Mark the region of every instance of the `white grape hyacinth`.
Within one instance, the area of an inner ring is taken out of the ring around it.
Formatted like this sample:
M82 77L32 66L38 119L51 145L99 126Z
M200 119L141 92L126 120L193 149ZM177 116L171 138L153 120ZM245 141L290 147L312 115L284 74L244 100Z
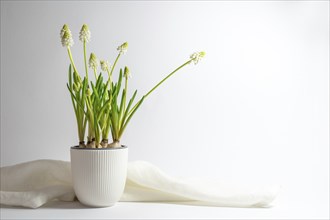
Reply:
M95 54L93 53L90 54L89 63L89 67L93 69L97 69L99 65L99 62Z
M65 47L72 47L74 43L71 32L67 24L65 24L62 29L60 33L62 46Z
M108 71L111 66L110 66L108 61L104 60L101 60L100 63L102 71L106 72L107 71Z
M121 54L125 54L127 51L128 47L128 43L126 42L124 43L117 48L117 49L120 53Z
M90 30L89 29L87 25L85 24L84 24L81 29L79 35L79 40L82 42L88 42L86 43L90 42L91 36Z
M191 60L192 61L193 61L195 65L205 56L205 52L203 51L199 52L196 52L194 53L190 56Z

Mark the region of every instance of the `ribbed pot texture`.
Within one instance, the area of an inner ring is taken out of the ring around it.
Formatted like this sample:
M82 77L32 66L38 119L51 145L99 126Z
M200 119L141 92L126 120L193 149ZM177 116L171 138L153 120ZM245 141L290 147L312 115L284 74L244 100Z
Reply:
M127 172L128 149L125 145L120 148L107 148L93 149L72 147L70 152L71 156L71 166L74 190L79 201L85 205L95 207L106 207L113 206L120 198L124 190Z

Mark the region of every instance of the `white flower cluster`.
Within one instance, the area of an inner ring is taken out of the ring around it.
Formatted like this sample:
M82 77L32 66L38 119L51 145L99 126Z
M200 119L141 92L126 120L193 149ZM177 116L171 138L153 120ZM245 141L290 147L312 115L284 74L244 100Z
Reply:
M84 24L81 29L79 35L79 40L82 42L88 42L86 43L90 42L91 36L91 34L87 25L85 24Z
M201 51L202 52L197 52L193 53L190 57L192 61L193 61L195 65L205 56L205 52Z
M101 60L100 62L102 71L106 72L107 71L108 71L110 67L109 62L105 60Z
M67 24L65 24L61 30L60 34L61 38L61 42L63 47L72 47L74 43L71 32Z
M89 67L93 69L97 69L99 65L99 62L95 54L93 53L90 54L89 63Z
M117 50L121 53L119 54L123 54L127 52L128 47L128 43L126 42L124 43L117 48Z

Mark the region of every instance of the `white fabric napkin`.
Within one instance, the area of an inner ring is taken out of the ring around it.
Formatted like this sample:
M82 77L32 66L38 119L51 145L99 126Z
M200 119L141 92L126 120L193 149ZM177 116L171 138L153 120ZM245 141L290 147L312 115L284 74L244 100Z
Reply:
M236 186L218 181L214 181L198 179L182 179L169 176L153 165L147 162L140 161L129 162L125 189L120 201L163 202L199 205L241 207L267 207L275 198L279 191L280 187L275 185L262 188L258 187ZM56 199L63 201L73 201L75 196L71 180L71 170L70 163L65 161L49 160L38 160L0 168L1 172L0 203L6 205L21 206L33 208L37 208L50 201Z

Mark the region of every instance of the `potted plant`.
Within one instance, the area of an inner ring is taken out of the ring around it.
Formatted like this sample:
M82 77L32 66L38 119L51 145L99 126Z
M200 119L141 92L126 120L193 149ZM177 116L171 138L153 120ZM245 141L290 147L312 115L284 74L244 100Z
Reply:
M86 44L90 41L91 35L88 27L85 23L81 28L79 38L83 44L84 62L84 76L80 75L73 58L71 50L73 43L72 33L65 23L60 33L62 46L66 48L69 56L70 62L68 73L69 77L67 87L70 93L73 107L76 118L79 144L71 148L70 152L71 156L71 162L74 190L80 202L86 205L96 207L105 207L114 205L120 198L125 187L128 150L127 146L121 145L120 141L125 129L133 116L147 97L165 81L182 68L191 63L197 64L206 54L203 52L198 52L191 55L189 59L164 78L148 92L136 101L137 89L129 99L128 94L128 81L130 77L130 72L127 66L119 70L118 82L114 82L112 77L118 60L128 50L128 42L124 43L117 48L118 54L112 66L107 61L103 60L99 61L94 53L91 53L87 62ZM92 71L94 76L94 80L89 80L89 67ZM112 141L110 144L108 136L111 132ZM101 72L98 72L100 66Z

